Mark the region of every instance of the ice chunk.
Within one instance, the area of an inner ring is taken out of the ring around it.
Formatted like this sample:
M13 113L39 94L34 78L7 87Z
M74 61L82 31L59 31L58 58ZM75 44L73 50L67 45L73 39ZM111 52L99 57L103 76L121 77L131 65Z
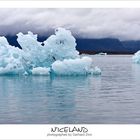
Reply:
M132 58L133 62L136 63L140 64L140 51L137 51Z
M62 60L72 58L72 59L77 58L79 57L79 53L76 49L76 42L75 38L74 38L69 30L66 30L62 28L59 28L55 30L55 35L51 35L44 43L44 45L47 51L46 51L48 55L51 55L49 56L54 57L55 60Z
M22 65L21 59L22 55L22 54L21 50L13 46L10 46L6 38L4 37L0 37L0 74L19 74L23 73L24 69Z
M9 45L9 44L6 38L4 37L0 37L0 45L1 47L5 47L5 46Z
M32 74L35 75L50 75L50 68L37 67L32 69Z
M55 75L84 75L91 74L91 71L92 59L88 57L84 57L82 58L70 59L66 59L62 61L59 60L54 62L52 65L52 69Z
M44 57L43 52L42 54L43 48L43 47L40 42L37 41L37 35L35 35L31 32L28 32L28 34L24 34L20 33L17 34L18 37L17 40L20 45L22 49L22 62L25 68L26 69L30 69L34 67L42 66L44 64L43 62L45 58Z

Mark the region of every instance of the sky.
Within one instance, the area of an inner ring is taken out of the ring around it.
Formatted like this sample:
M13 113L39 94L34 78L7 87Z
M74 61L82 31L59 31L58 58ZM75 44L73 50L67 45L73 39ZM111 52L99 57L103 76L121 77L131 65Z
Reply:
M52 33L55 28L59 27L63 27L67 29L70 29L72 33L75 37L84 38L117 38L121 40L140 40L140 9L136 8L132 9L131 8L127 9L118 9L120 8L114 9L109 9L111 8L103 9L96 8L92 9L86 8L68 9L64 9L60 8L56 9L48 9L44 8L40 9L31 9L33 8L27 9L13 9L15 8L7 9L1 8L0 11L0 36L7 35L14 35L18 33L19 32L24 32L31 31L39 34L44 35Z

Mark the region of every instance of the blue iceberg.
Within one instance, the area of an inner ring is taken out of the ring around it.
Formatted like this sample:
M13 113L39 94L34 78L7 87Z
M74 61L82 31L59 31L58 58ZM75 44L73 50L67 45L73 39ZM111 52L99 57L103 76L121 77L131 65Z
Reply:
M18 33L17 36L17 40L20 45L22 49L17 48L19 47L12 46L10 45L5 37L0 37L0 75L10 74L27 75L48 75L52 74L57 75L88 75L90 74L95 75L99 75L101 74L101 70L97 67L93 68L92 65L92 59L89 57L81 57L76 49L76 41L74 37L72 35L70 31L63 28L59 28L55 30L55 34L50 36L49 38L42 43L37 41L37 35L32 33L33 32L28 32L28 34Z

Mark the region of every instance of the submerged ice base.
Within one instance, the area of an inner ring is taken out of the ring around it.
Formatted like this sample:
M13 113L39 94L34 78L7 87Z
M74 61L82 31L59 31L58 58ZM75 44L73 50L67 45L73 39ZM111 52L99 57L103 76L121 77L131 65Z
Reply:
M76 49L76 41L69 30L65 30L64 28L59 28L55 30L55 35L51 35L47 40L42 43L37 41L37 35L33 34L32 32L28 32L28 34L18 33L17 36L17 40L20 45L22 49L10 45L5 37L0 37L0 75L9 74L30 75L48 75L52 74L57 75L86 75L91 74L96 75L101 74L101 70L97 67L93 68L92 65L92 59L89 57L80 57L79 53Z

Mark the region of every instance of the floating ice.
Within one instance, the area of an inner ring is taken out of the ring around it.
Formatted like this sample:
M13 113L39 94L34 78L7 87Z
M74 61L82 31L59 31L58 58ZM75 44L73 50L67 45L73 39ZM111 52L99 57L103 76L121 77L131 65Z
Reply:
M140 51L137 51L132 58L133 62L136 63L140 64Z
M6 38L4 37L0 37L0 73L1 75L6 74L23 74L30 75L28 74L37 75L48 75L52 74L59 75L82 75L93 74L98 75L96 74L101 74L101 70L98 67L92 68L92 59L89 57L80 57L79 53L76 49L76 41L69 30L66 30L62 28L59 28L55 30L55 34L50 36L47 40L43 42L43 46L42 43L37 41L37 35L35 35L31 32L28 32L28 34L18 33L17 36L17 40L20 45L22 49L12 46L10 46Z
M54 73L54 74L59 75L84 75L91 74L91 71L92 59L88 57L82 57L84 58L69 59L65 59L62 61L58 60L53 63L52 65L52 69Z

